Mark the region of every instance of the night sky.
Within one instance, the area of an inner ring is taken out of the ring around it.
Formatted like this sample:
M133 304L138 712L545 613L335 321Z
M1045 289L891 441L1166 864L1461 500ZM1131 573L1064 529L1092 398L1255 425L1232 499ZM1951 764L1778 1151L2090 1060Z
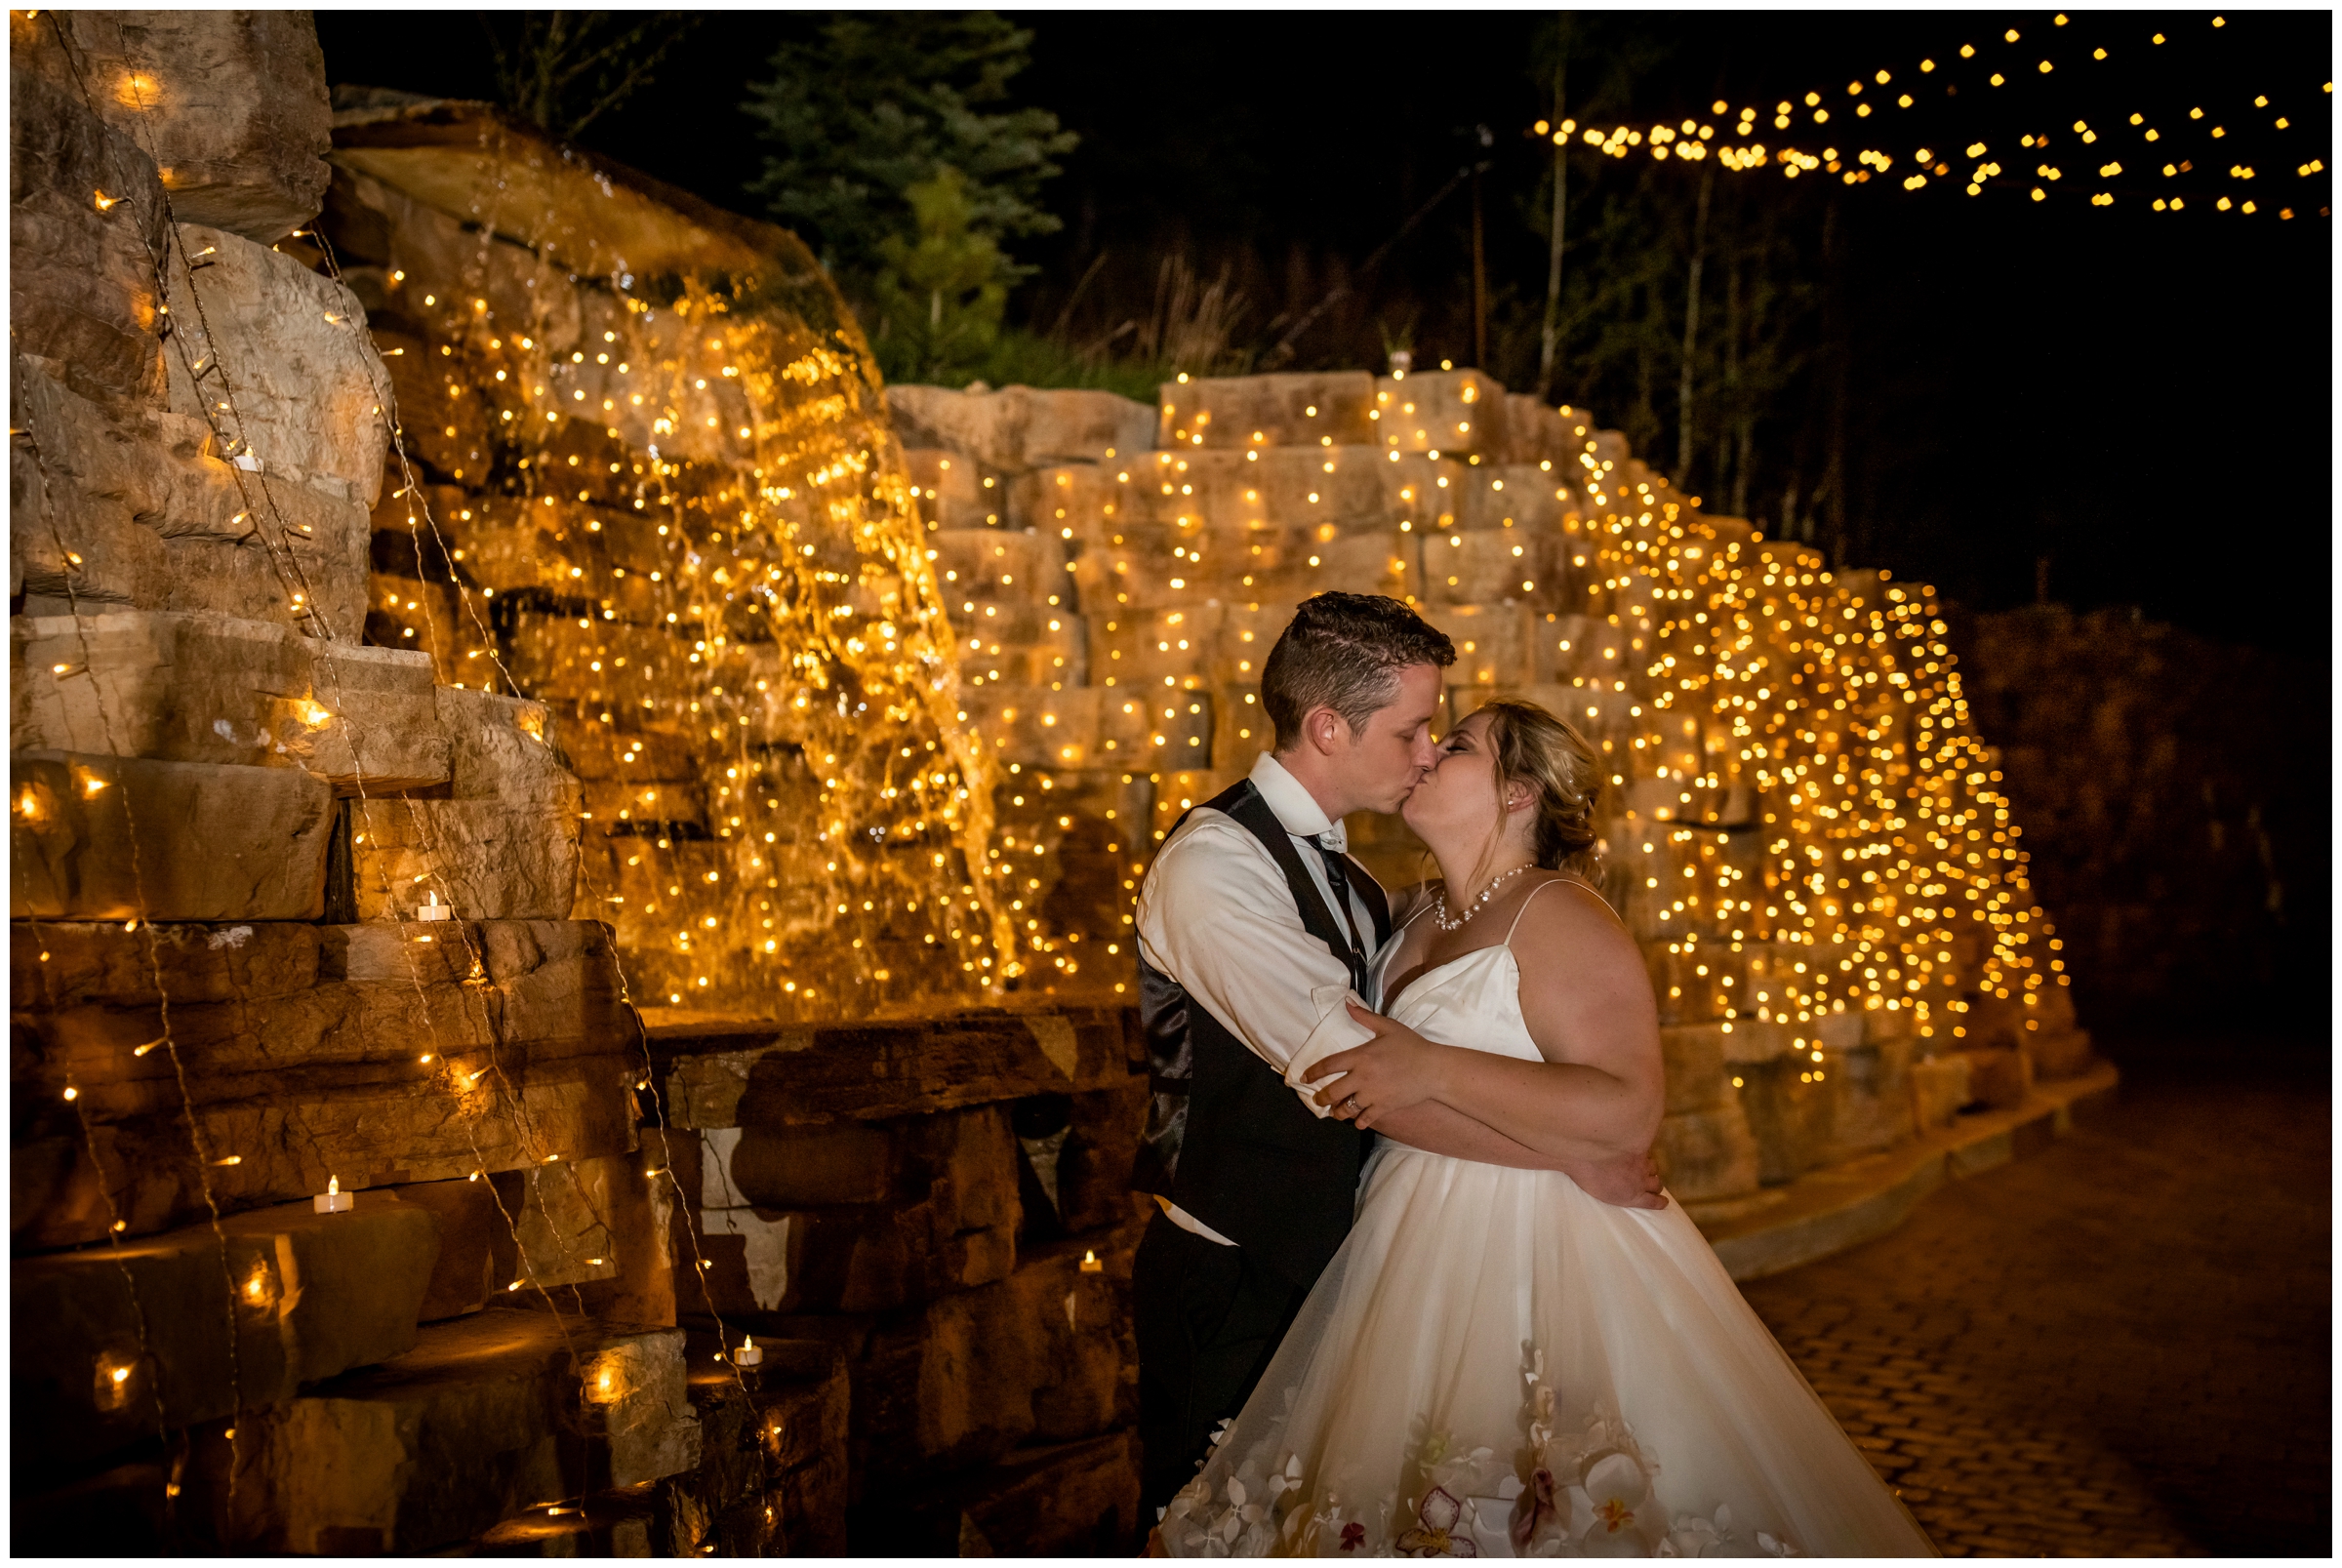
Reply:
M1968 199L1958 177L1905 193L1896 173L1839 197L1849 352L1849 517L1854 564L1885 565L1977 610L2032 601L2044 554L2052 598L2082 608L2123 604L2221 638L2322 655L2330 563L2330 172L2300 179L2298 164L2332 159L2329 15L2281 15L2078 14L2063 27L2048 14L1608 14L1605 58L1640 64L1620 117L1718 120L1707 105L1800 101L1798 124L1768 145L1982 138L2014 176L2021 132L2058 132L2056 199L2034 204L2018 182ZM1545 245L1515 214L1550 156L1524 130L1547 110L1547 89L1529 74L1530 13L1010 13L1035 39L1018 101L1049 108L1083 139L1045 199L1068 221L1063 233L1018 247L1040 270L1012 308L1041 324L1098 247L1144 255L1184 243L1199 254L1364 258L1458 166L1463 129L1483 122L1497 132L1487 194L1491 282L1542 299ZM710 13L637 99L586 132L586 145L743 211L763 152L735 105L796 16ZM491 96L488 45L470 14L318 12L329 79L464 97ZM1419 294L1469 296L1469 207L1451 199L1393 253L1387 271ZM1844 85L1882 67L1896 82L1870 92L1882 119L1853 121ZM2111 210L2085 205L2100 152L2124 164ZM1433 323L1417 353L1470 358L1470 336L1446 343ZM1835 117L1826 133L1809 125L1804 92L1820 89ZM2155 214L2150 199L2178 187L2191 195L2187 214ZM2229 191L2257 198L2258 217L2211 210ZM2159 177L2175 151L2198 164L2193 183ZM2110 135L2086 152L2067 131L2078 117ZM2139 145L2129 113L2164 128L2161 146ZM1604 68L1583 59L1572 66L1573 101ZM1906 112L1886 102L1908 87L1921 101ZM2224 177L2237 161L2259 172L2247 184Z

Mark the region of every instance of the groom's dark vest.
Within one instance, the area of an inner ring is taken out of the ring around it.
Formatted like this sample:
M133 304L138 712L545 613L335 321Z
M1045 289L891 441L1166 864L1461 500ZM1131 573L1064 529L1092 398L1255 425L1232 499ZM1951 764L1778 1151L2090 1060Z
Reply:
M1233 1031L1142 956L1140 1012L1151 1055L1152 1095L1133 1186L1165 1198L1306 1290L1315 1280L1349 1232L1361 1162L1372 1138L1341 1120L1313 1115L1274 1069L1250 1051ZM1380 887L1345 855L1341 867L1373 918L1372 945L1363 954L1353 949L1345 920L1325 904L1286 830L1249 779L1204 804L1232 818L1258 838L1283 872L1306 929L1347 965L1361 995L1366 995L1366 963L1389 933L1388 903ZM1195 919L1195 911L1172 910L1170 918Z

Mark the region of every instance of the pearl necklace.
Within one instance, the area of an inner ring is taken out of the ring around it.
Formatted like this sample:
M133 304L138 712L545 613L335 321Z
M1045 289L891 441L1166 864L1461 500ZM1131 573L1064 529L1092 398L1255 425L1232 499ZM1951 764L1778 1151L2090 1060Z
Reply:
M1435 925L1443 932L1453 932L1459 930L1489 904L1500 887L1520 874L1535 867L1533 862L1524 864L1492 879L1465 910L1451 919L1448 915L1444 887L1439 897L1439 904L1433 913Z

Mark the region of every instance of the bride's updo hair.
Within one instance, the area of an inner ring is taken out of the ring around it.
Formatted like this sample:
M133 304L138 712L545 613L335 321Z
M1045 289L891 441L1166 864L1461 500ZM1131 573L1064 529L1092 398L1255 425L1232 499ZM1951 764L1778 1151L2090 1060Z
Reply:
M1539 705L1515 699L1497 699L1475 710L1489 716L1483 738L1494 760L1495 780L1500 801L1509 783L1518 782L1532 788L1535 798L1531 844L1537 865L1596 880L1601 847L1593 823L1593 808L1600 786L1600 762L1594 748L1570 723Z

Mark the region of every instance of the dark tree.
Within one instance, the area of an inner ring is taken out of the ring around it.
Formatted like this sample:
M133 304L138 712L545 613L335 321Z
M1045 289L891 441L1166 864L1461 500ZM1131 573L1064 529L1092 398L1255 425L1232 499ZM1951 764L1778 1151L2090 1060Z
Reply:
M654 69L700 18L680 12L631 13L551 11L481 14L493 54L499 102L561 139L571 141L652 80Z
M1077 140L1044 109L1007 107L1008 84L1028 64L1030 36L990 12L965 13L838 13L822 20L814 35L786 42L771 59L772 79L755 85L745 106L774 149L755 187L775 216L800 232L852 293L866 296L887 261L887 240L917 244L920 228L909 192L955 169L966 208L963 232L994 243L1055 231L1061 223L1040 205L1040 189ZM1005 286L1028 272L1002 255L995 280Z

